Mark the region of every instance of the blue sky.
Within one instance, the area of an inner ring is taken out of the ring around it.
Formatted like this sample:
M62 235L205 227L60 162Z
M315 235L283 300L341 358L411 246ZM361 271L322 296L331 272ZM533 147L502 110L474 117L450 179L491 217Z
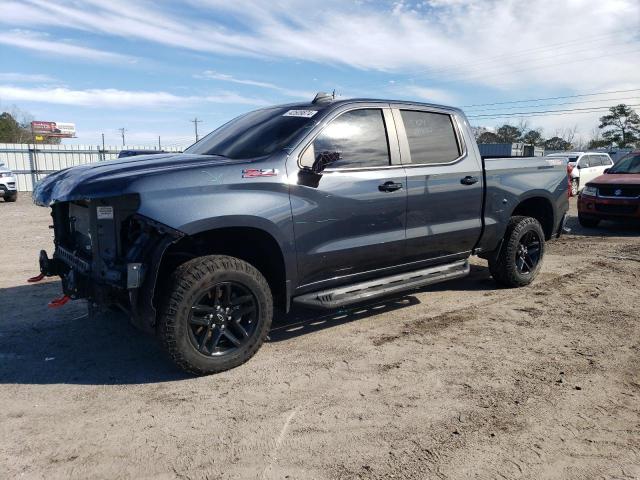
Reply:
M438 0L411 2L270 0L260 1L189 0L184 2L120 0L49 1L45 0L0 1L0 108L28 111L35 119L77 123L78 138L67 142L97 145L103 132L109 145L120 143L118 128L127 128L127 144L155 144L159 135L164 145L187 146L193 139L193 117L201 118L200 130L203 134L239 114L265 105L309 100L318 91L336 91L339 96L411 99L463 106L473 124L490 127L507 122L528 121L530 127L542 127L547 136L576 127L578 136L589 138L604 107L617 103L640 104L640 4L634 0L528 0ZM468 107L472 105L584 94L590 96ZM526 112L574 110L570 112L531 115Z

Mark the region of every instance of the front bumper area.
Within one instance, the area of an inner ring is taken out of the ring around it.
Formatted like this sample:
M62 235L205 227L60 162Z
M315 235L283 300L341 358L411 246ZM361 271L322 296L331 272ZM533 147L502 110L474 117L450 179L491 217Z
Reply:
M169 245L181 238L184 234L133 212L136 205L114 201L106 202L88 202L82 205L54 205L52 216L54 220L55 247L51 258L42 250L39 260L41 274L45 276L60 276L63 293L71 299L87 299L91 311L98 311L110 306L116 306L129 313L134 324L144 330L148 330L155 325L156 313L153 303L156 282L163 255ZM118 205L126 208L118 209Z
M640 198L629 199L604 198L600 196L593 196L581 194L578 198L578 211L581 216L606 220L622 220L629 219L640 220Z

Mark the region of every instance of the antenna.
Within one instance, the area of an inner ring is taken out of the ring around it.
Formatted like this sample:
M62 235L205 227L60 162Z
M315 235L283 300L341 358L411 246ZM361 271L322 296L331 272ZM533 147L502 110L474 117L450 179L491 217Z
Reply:
M335 89L333 94L329 94L325 92L318 92L314 98L312 102L312 104L324 103L328 103L334 100L335 98Z

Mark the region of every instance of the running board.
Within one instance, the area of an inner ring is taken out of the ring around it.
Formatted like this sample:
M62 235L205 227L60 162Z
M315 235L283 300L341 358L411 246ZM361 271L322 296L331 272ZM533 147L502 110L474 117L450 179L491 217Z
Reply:
M470 268L468 260L463 260L452 263L409 272L330 289L304 294L294 298L292 302L309 307L331 309L361 302L367 300L421 287L428 285L466 276L469 272Z

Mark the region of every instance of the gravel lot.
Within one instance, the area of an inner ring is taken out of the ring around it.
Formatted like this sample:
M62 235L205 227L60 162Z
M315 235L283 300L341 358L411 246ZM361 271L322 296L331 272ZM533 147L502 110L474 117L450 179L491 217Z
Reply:
M248 364L222 374L197 379L183 375L165 358L153 339L140 334L121 316L113 314L90 322L81 301L50 311L45 304L61 291L57 280L27 286L25 279L37 273L37 253L42 247L51 250L48 210L33 206L25 194L14 204L0 202L0 223L3 227L0 270L0 478L288 478L293 479L390 478L413 479L440 478L551 478L618 479L640 478L640 228L608 224L597 230L583 230L571 219L572 233L549 245L542 274L532 286L517 290L497 289L483 261L476 261L470 276L378 304L330 315L300 311L278 318L269 341Z

